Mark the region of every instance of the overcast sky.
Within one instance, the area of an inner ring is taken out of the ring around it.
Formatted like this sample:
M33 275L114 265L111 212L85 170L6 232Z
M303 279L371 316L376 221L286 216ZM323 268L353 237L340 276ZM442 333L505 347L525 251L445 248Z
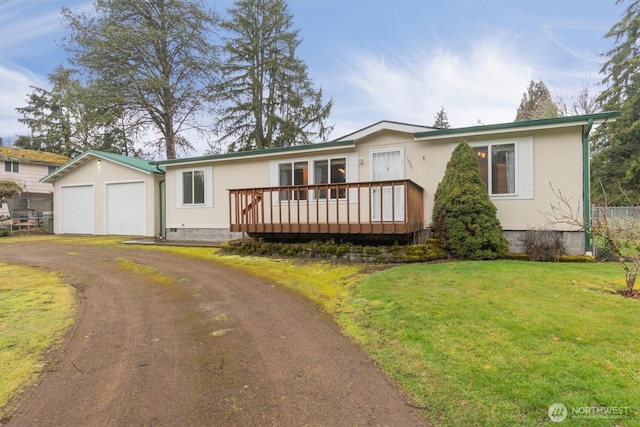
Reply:
M626 4L616 5L614 0L330 0L289 0L289 7L302 40L297 56L308 65L310 75L316 86L322 87L326 99L333 98L334 106L328 123L336 127L329 139L335 139L381 120L389 120L432 126L437 111L444 106L453 127L471 126L480 120L485 124L513 122L517 108L530 80L543 80L554 95L570 100L581 89L588 86L594 94L600 91L602 54L612 47L613 41L602 37L622 16ZM58 64L68 65L60 43L66 32L62 26L60 10L64 6L92 11L92 3L78 0L0 0L0 135L5 141L13 141L17 135L28 135L28 129L19 123L15 108L25 106L31 85L50 89L47 76ZM208 5L223 15L232 4L231 0L204 0ZM205 144L197 144L199 155L206 148Z

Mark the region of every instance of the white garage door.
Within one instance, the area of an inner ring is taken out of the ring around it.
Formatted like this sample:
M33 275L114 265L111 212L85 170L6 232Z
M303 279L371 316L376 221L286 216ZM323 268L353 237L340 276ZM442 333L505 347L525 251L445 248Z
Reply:
M146 233L146 207L145 186L145 182L135 182L131 183L124 183L110 184L106 185L106 234L113 235L139 235L144 236Z
M61 187L61 221L60 226L62 234L94 234L94 193L92 185L84 185L86 186Z

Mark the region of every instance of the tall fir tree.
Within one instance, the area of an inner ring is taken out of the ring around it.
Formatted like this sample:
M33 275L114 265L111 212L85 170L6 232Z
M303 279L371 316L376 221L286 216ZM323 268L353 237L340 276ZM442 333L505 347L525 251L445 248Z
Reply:
M23 136L16 141L16 146L31 149L61 154L72 157L88 149L96 149L104 151L123 153L130 148L126 134L126 125L123 130L123 114L120 110L106 108L94 98L92 88L85 86L75 77L76 71L59 66L48 76L51 86L50 90L34 86L27 100L27 105L15 109L22 116L18 120L30 129L30 136Z
M616 205L640 204L640 1L636 0L628 2L617 0L617 4L629 3L622 18L605 34L605 38L614 39L615 46L603 55L608 58L600 72L605 75L601 83L606 87L597 99L604 104L605 110L621 110L621 116L613 123L602 125L600 131L606 132L607 138L602 138L592 162L592 199L594 203Z
M497 217L497 210L494 204L490 200L486 186L480 177L478 171L478 161L472 148L463 140L455 149L447 165L443 179L439 184L435 194L431 228L435 237L440 239L443 247L449 251L454 257L462 259L495 259L504 256L508 251L508 245L502 234L502 228Z
M222 65L222 78L215 91L219 104L219 134L228 144L228 151L236 151L297 145L326 139L332 128L325 124L332 106L332 101L324 103L321 89L316 90L308 75L306 64L295 55L300 42L297 30L292 30L293 18L284 0L237 0L229 11L230 18L222 24L227 33L224 46L225 58Z
M531 80L526 92L524 93L514 121L522 121L558 117L559 115L559 108L552 99L549 89L542 81L536 82Z
M160 135L151 143L169 159L175 158L177 148L188 150L191 146L184 133L188 129L199 128L198 114L209 112L209 96L217 71L216 46L213 42L218 20L217 15L205 8L201 0L95 0L93 15L64 8L63 13L70 34L65 47L70 56L70 61L81 70L96 90L94 96L102 100L104 105L122 109L132 116L132 123L140 133Z
M434 122L433 126L434 128L443 129L449 129L451 126L449 122L447 112L446 112L444 107L442 106L441 108L436 114L434 118Z

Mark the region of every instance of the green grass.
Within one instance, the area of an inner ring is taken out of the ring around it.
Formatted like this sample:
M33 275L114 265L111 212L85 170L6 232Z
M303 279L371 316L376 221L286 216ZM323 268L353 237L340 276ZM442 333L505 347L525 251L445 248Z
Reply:
M0 263L0 337L0 407L4 406L12 395L27 385L33 383L45 368L43 361L44 352L59 341L63 335L73 323L76 311L75 292L72 287L64 284L56 274L33 268ZM5 416L0 412L0 420Z
M620 267L614 264L572 264L495 261L402 266L368 277L354 290L352 303L358 307L348 331L420 404L430 408L426 413L437 425L535 425L548 423L547 410L552 403L562 403L570 410L589 406L626 407L632 419L618 420L622 426L639 425L640 395L640 301L623 298L609 291L623 286ZM614 425L613 419L571 419L571 425Z
M520 261L465 262L405 265L375 272L376 266L221 255L216 249L160 246L137 246L142 250L159 250L229 265L292 288L322 305L342 326L419 405L429 408L423 412L435 425L470 426L555 425L548 420L547 411L552 403L562 403L568 408L570 419L559 425L640 426L640 300L626 299L612 292L624 288L624 274L618 263L533 263ZM628 417L576 419L570 413L583 407L624 408ZM161 284L171 278L120 257L119 266L148 276ZM75 243L94 244L92 239L73 239ZM98 244L111 244L113 240L97 239ZM63 243L69 240L55 237Z

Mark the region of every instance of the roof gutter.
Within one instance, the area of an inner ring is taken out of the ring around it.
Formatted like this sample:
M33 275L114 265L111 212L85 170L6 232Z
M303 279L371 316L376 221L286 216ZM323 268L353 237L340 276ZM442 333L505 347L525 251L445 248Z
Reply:
M591 117L583 128L582 139L583 174L583 201L584 205L583 212L583 221L585 233L585 251L588 252L591 248L591 234L590 229L591 213L590 190L590 156L589 135L594 123L593 119Z
M604 123L620 116L620 111L610 111L601 113L595 113L587 115L572 116L542 119L526 121L513 122L458 128L443 129L425 132L414 133L414 140L418 141L439 140L446 138L457 138L515 132L526 132L547 129L559 128L585 125L590 122L594 124Z

